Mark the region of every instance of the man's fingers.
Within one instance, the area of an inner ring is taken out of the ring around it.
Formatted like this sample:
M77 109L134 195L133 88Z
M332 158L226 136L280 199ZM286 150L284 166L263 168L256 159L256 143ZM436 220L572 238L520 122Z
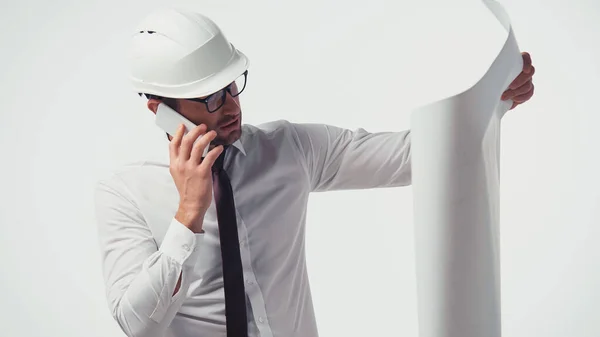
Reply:
M220 145L215 147L207 153L206 157L202 160L202 162L200 166L202 170L210 170L216 160L222 152L223 151L223 147L224 146Z
M533 88L533 84L531 80L514 90L511 90L510 93L510 97L514 97L522 95L528 93Z
M190 160L197 165L201 164L202 159L202 155L204 151L204 149L210 145L210 142L216 138L216 132L211 130L202 136L193 146L191 155Z
M192 147L196 139L207 131L206 125L200 124L191 130L183 137L179 151L179 156L180 160L186 161L190 159Z
M509 89L515 89L520 87L526 83L526 82L532 78L535 72L535 68L532 64L530 53L524 52L522 53L523 61L523 67L522 71L509 86ZM502 98L505 99L507 98Z
M532 68L532 62L530 54L528 52L524 52L522 53L523 61L523 71L527 73L529 73Z
M513 101L518 103L522 103L528 100L533 96L534 92L534 86L532 83L531 89L532 90L530 90L524 94L516 96L512 99Z
M523 72L520 73L511 84L510 83L509 89L515 89L521 86L527 82L527 81L531 80L535 72L535 68L531 66L531 69L529 73Z
M182 136L185 129L185 128L184 124L180 124L175 134L170 142L169 147L170 161L173 162L175 161L179 154L179 149L181 142Z
M503 94L501 99L503 100L514 99L514 97L522 95L528 92L533 89L533 84L531 80L530 80L523 85L513 90L506 90Z

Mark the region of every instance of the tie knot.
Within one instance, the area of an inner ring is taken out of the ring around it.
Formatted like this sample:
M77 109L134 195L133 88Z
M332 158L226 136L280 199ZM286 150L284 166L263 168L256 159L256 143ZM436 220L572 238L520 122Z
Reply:
M212 167L212 171L217 172L223 170L224 160L226 152L228 146L224 146L222 153L219 156L215 161Z

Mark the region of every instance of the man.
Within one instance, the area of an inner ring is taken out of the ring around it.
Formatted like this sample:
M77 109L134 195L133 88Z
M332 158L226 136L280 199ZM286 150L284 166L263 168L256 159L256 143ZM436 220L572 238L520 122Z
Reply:
M132 41L131 79L136 91L148 98L147 106L155 114L163 103L199 126L187 132L181 127L173 137L169 136L169 163L147 162L129 165L97 184L96 204L100 242L108 302L113 316L127 336L263 336L318 336L306 270L304 233L308 198L310 192L404 186L411 184L410 131L369 133L361 129L354 131L323 124L301 124L279 121L257 126L243 125L239 97L248 83L248 59L231 45L214 22L200 14L182 11L165 10L153 13L142 22ZM523 53L524 69L501 98L513 100L512 108L530 99L533 93L532 78L534 71L529 54ZM204 159L201 152L208 146L210 150Z

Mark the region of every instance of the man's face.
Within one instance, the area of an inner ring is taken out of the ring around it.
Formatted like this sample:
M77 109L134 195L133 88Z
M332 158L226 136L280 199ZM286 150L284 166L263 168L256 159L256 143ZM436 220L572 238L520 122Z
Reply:
M196 125L205 124L209 130L213 130L217 132L217 136L213 142L214 145L230 145L239 139L242 132L241 125L242 119L239 96L233 97L227 91L224 104L216 111L209 113L205 103L182 99L177 99L177 107L176 111ZM158 105L160 101L152 99L148 103L149 109L155 113Z
M241 135L241 123L242 119L239 96L233 97L228 92L225 96L225 101L222 107L211 113L208 112L206 104L188 100L178 100L178 112L188 119L196 125L203 124L207 125L208 130L213 130L217 132L217 136L213 142L216 145L230 145L239 139Z

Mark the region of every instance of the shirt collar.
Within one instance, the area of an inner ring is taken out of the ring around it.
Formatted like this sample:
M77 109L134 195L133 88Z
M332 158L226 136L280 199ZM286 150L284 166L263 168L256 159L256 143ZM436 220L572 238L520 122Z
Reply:
M245 150L240 139L237 140L237 141L232 144L232 146L236 147L245 157L246 153Z

